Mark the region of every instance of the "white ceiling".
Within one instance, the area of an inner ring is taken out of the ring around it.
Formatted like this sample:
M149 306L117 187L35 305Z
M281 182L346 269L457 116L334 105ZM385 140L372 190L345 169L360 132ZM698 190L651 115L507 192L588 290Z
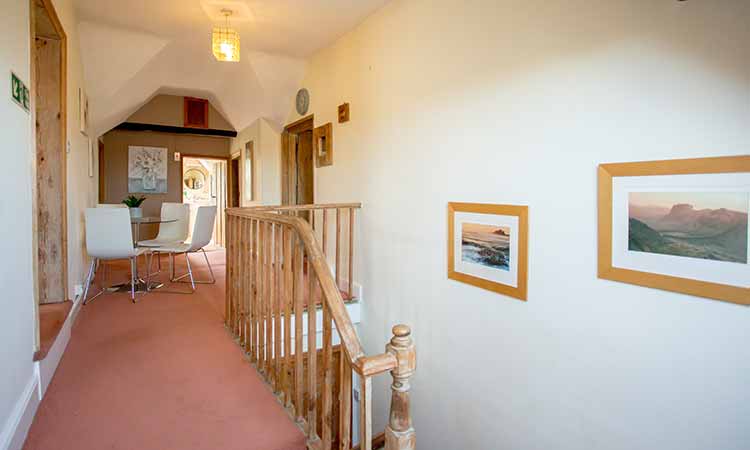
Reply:
M242 128L261 116L283 123L292 98L303 77L306 59L316 51L330 44L388 1L385 0L74 0L79 18L79 37L94 134L100 134L115 126L156 94L194 95L209 98L235 128ZM222 7L228 7L238 12L231 24L241 35L241 61L237 63L217 62L211 53L210 38L213 26L219 24L209 16Z

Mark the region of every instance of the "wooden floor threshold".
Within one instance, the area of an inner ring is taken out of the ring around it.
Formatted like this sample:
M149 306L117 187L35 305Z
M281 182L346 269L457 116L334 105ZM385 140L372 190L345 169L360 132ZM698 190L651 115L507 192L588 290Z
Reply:
M73 302L69 300L63 302L43 304L39 306L40 349L34 353L33 361L40 361L44 359L53 345L63 326L73 306Z

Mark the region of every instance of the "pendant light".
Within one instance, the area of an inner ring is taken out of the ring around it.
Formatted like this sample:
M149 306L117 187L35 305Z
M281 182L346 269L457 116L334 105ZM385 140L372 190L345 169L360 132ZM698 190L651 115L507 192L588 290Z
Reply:
M214 27L212 35L212 48L215 58L219 61L223 61L236 62L240 60L240 40L239 33L235 30L229 27L229 21L232 11L227 9L220 10L225 17L225 27Z

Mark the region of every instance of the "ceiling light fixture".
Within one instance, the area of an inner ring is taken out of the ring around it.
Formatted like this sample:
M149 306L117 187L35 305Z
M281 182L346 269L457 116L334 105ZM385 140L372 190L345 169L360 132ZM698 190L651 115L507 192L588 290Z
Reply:
M223 61L236 62L240 60L240 40L239 33L235 30L229 27L229 18L232 14L232 10L227 9L220 10L225 17L225 27L214 27L212 35L212 48L215 58L219 61Z

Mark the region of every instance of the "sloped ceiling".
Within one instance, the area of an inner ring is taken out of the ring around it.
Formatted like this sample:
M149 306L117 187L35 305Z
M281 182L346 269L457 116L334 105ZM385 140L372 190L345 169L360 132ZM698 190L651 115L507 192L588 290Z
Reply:
M90 109L91 124L95 134L102 134L118 124L157 94L186 95L208 98L238 131L262 116L280 124L285 118L289 105L304 74L306 60L316 51L330 44L384 4L387 0L263 0L256 1L188 0L75 0L79 21L79 38ZM211 53L210 38L213 26L218 24L207 14L226 5L243 15L230 23L241 35L241 61L237 63L217 62Z

